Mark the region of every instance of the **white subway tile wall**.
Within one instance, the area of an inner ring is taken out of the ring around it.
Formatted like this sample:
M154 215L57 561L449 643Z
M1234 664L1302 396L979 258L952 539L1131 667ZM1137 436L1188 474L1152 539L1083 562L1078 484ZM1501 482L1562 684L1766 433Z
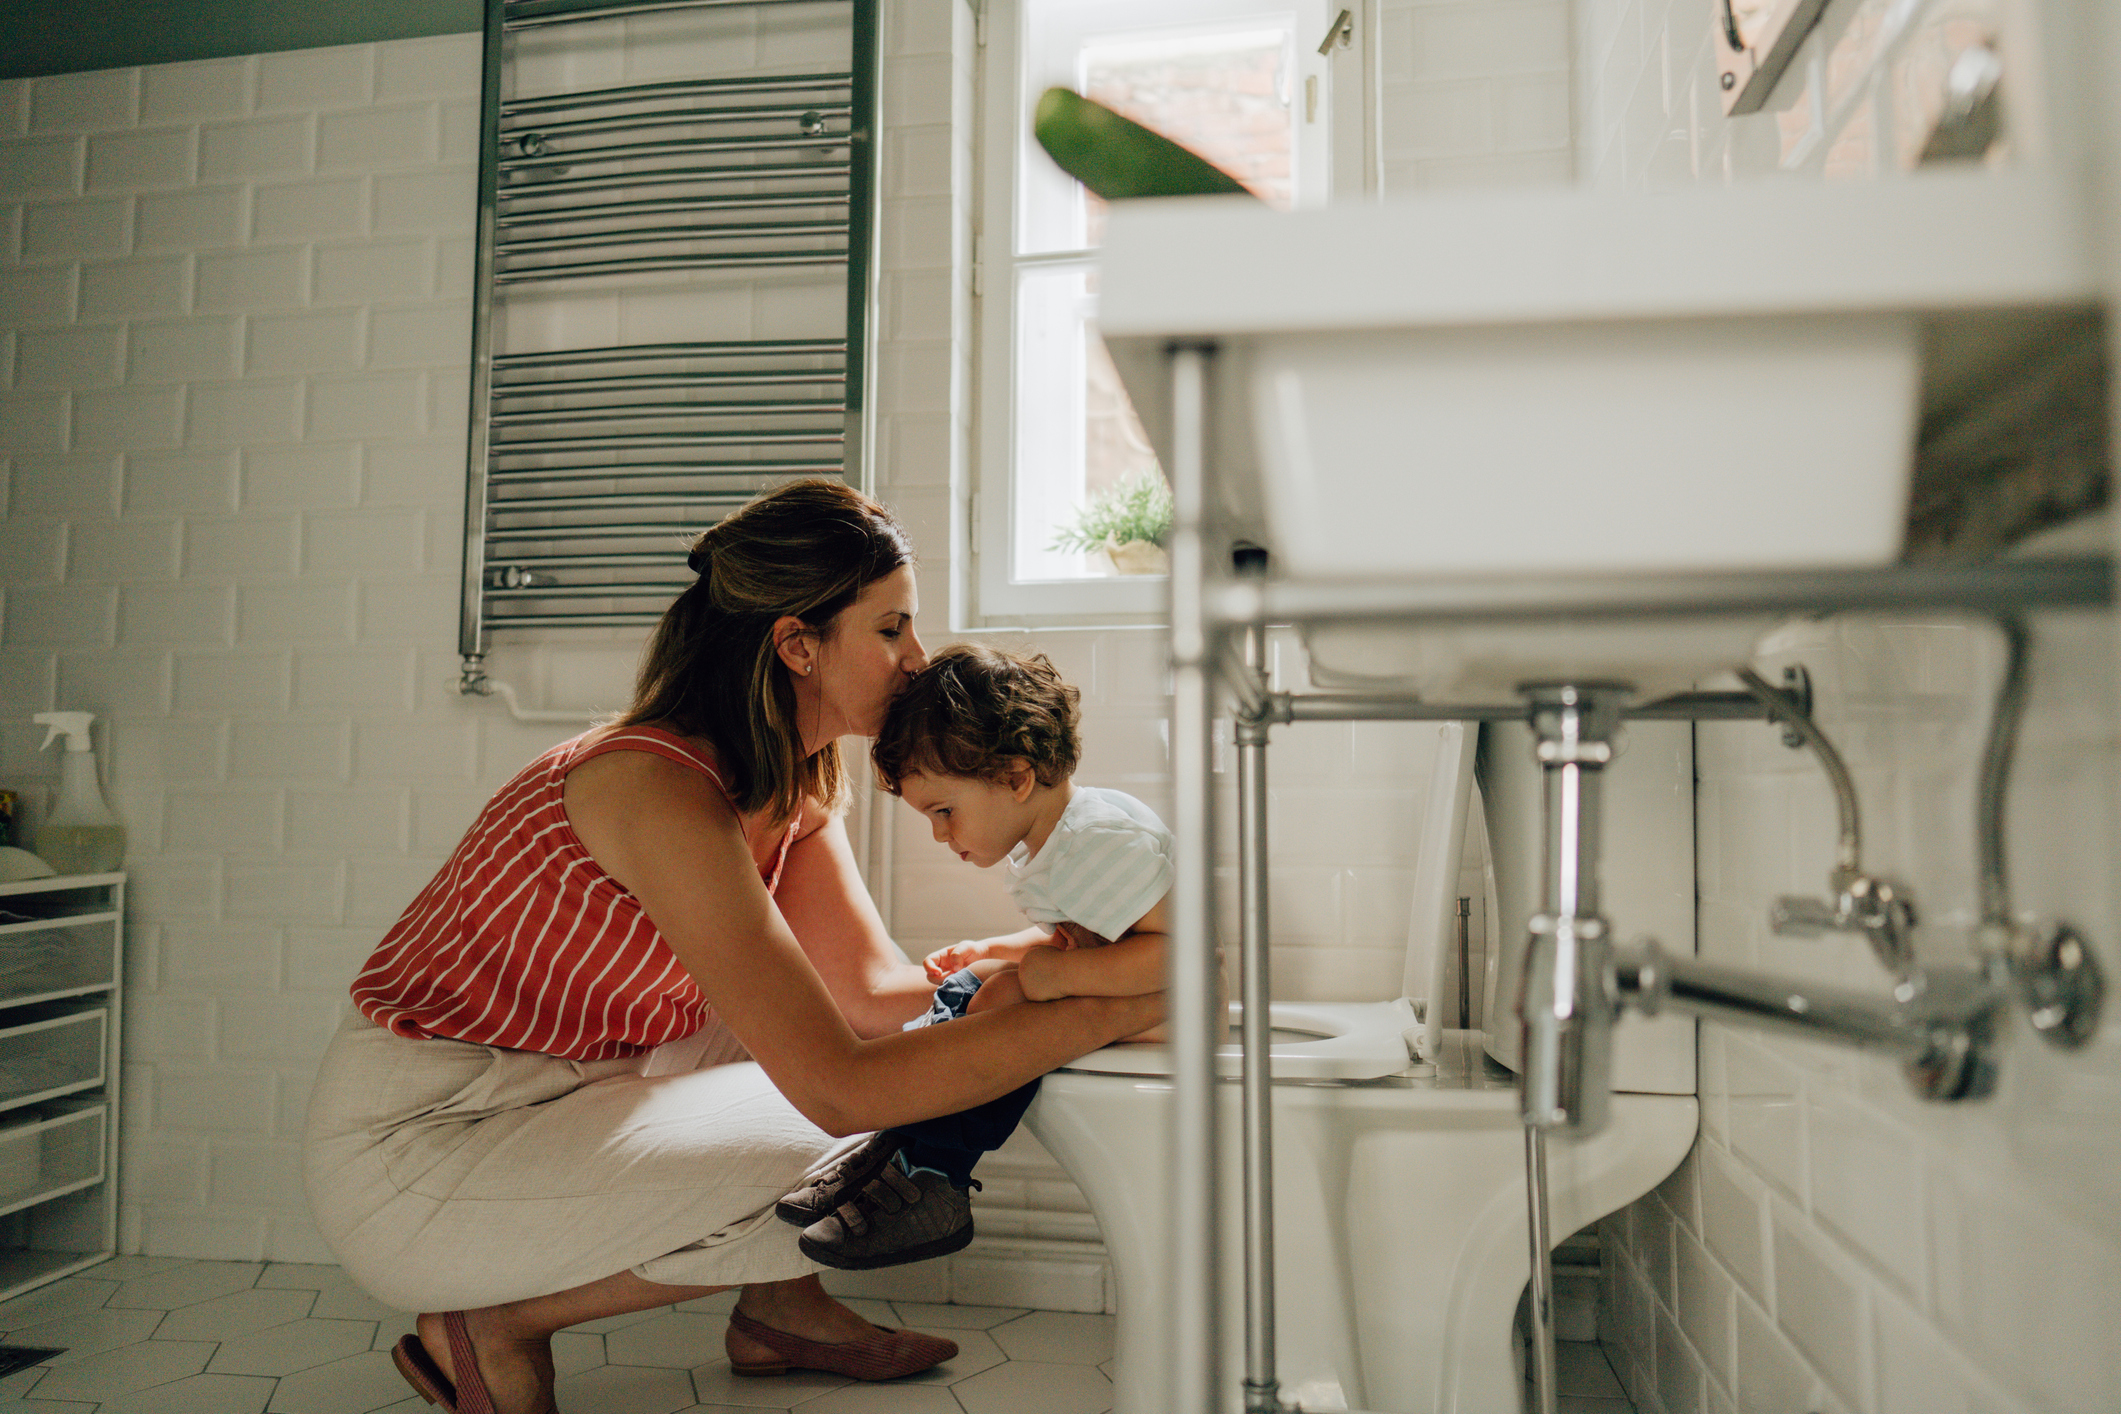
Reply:
M1378 152L1382 189L1387 196L1430 190L1568 181L1575 171L1571 120L1570 6L1566 0L1379 0L1376 69L1379 82Z
M2002 1090L1989 1102L1948 1108L1914 1100L1891 1063L1711 1025L1701 1028L1703 1137L1674 1180L1601 1225L1606 1263L1605 1337L1631 1396L1642 1410L2043 1411L2111 1409L2121 1392L2110 1314L2121 1297L2121 1250L2113 1215L2121 1089L2110 1022L2102 1051L2065 1058L2020 1033L2005 1055ZM1779 635L1767 664L1803 663L1813 674L1822 725L1847 753L1863 793L1866 865L1910 881L1924 913L1923 955L1945 961L1964 956L1976 911L1971 833L1976 764L2001 653L1990 632L1974 624L1808 624ZM1771 895L1821 892L1836 833L1813 806L1820 789L1817 767L1758 725L1704 724L1697 728L1701 951L1714 958L1881 991L1885 980L1861 939L1780 939L1765 924ZM2112 964L2118 917L2109 876L2117 795L2111 632L2103 617L2055 615L2038 620L2031 703L2010 799L2009 851L2020 910L2076 922Z

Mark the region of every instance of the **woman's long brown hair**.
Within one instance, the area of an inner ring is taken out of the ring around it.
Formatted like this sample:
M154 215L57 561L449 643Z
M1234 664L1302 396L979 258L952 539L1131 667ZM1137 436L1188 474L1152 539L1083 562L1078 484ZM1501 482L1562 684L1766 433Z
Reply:
M772 489L697 537L689 559L700 578L668 608L645 647L632 704L619 724L659 723L711 742L736 808L743 813L763 812L776 821L793 819L806 797L836 806L846 777L837 742L805 757L792 682L771 631L776 620L791 615L820 636L829 636L835 620L870 584L913 562L912 546L902 527L883 506L839 482L807 478Z

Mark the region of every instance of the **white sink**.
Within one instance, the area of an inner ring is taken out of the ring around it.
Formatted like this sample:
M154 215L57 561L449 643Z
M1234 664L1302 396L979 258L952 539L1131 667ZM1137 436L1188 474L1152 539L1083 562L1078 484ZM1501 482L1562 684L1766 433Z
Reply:
M1976 186L1955 178L1905 180L1890 191L1784 187L1645 195L1552 190L1428 199L1283 214L1224 198L1117 205L1104 252L1099 323L1148 430L1169 463L1167 346L1174 340L1214 340L1218 392L1211 434L1211 502L1221 533L1267 545L1278 578L1328 580L1844 567L1889 563L1900 553L1920 389L1923 311L2045 302L2079 296L2086 272L2053 252L2053 191L1983 173ZM1555 675L1617 677L1666 691L1747 656L1757 623L1585 631L1564 625L1450 634L1338 629L1313 634L1313 655L1329 674L1409 683L1432 695ZM1962 236L1970 209L1984 212L1977 235ZM2014 241L2040 254L2013 264Z

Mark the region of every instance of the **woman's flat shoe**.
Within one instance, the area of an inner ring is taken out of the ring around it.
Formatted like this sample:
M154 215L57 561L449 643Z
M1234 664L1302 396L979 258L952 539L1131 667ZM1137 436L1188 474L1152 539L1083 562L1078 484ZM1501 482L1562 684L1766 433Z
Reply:
M443 1315L454 1365L461 1379L454 1384L440 1370L416 1334L404 1335L392 1350L392 1360L401 1375L424 1399L449 1414L495 1414L495 1408L481 1376L462 1312L452 1311Z
M873 1334L853 1341L832 1343L816 1342L762 1325L738 1312L731 1312L730 1329L771 1350L777 1358L743 1363L731 1357L731 1369L735 1375L755 1377L782 1374L793 1368L816 1370L864 1381L884 1381L922 1372L956 1356L960 1347L951 1340L908 1330L873 1327Z

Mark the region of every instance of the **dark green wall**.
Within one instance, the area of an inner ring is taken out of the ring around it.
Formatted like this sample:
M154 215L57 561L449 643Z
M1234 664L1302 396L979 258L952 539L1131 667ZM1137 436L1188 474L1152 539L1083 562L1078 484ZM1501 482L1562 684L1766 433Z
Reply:
M0 0L0 79L473 31L482 28L482 0Z

